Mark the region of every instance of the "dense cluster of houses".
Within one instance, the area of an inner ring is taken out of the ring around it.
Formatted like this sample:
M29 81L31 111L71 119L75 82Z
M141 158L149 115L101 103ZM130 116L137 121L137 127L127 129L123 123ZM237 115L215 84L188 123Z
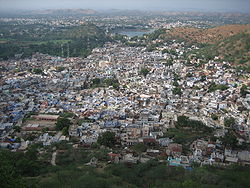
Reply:
M82 121L71 125L69 129L69 136L80 138L80 142L85 145L90 145L96 142L100 134L107 131L115 132L123 146L130 146L139 143L161 147L172 165L181 165L187 167L190 162L207 163L221 162L225 161L250 163L249 151L223 150L219 143L211 143L205 140L198 140L191 144L192 155L188 156L182 154L182 145L175 143L171 139L164 137L164 133L169 128L174 127L178 116L184 115L193 120L199 121L210 127L221 130L225 129L225 119L234 117L235 123L234 129L239 135L238 140L242 142L249 142L250 110L250 95L241 96L241 88L243 84L249 85L249 74L242 72L238 73L235 69L231 68L229 63L214 60L204 63L193 55L185 60L182 55L196 47L186 47L184 43L178 43L174 41L170 44L165 44L153 52L147 52L144 47L127 47L120 44L107 43L104 47L94 49L91 55L86 58L58 58L40 54L34 54L31 59L1 61L0 66L2 73L0 83L0 135L2 140L11 133L13 126L22 126L28 114L34 113L40 115L32 116L36 121L56 121L61 112L69 111L75 114L77 119ZM41 141L46 145L58 141L68 139L59 135L52 136L43 133L37 140ZM119 84L118 88L111 86L99 86L93 84L95 79L101 83L108 79L112 81L117 80ZM162 151L153 147L146 152L154 156L162 155ZM30 131L27 127L37 127L33 124L29 124L21 131ZM177 53L161 53L165 49L174 51ZM218 88L211 90L213 85L225 87L222 89ZM142 74L143 69L149 70L147 75ZM127 154L125 158L132 159Z

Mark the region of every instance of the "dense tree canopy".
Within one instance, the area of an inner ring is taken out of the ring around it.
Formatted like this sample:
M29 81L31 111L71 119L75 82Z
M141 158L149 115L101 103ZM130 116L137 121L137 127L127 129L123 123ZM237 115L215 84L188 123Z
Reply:
M246 97L247 94L249 94L247 86L243 84L240 90L240 93L242 97Z
M225 118L224 121L225 128L226 127L232 128L235 124L236 123L234 118L232 117L228 117L230 118Z
M207 127L205 124L200 121L194 120L189 119L187 116L178 116L176 125L178 126L176 127L188 127L194 129L192 130L201 131L211 132L211 128Z
M71 122L68 118L62 117L61 117L57 119L56 128L58 130L62 131L63 135L68 135L68 131L70 124L71 126Z
M100 144L105 146L110 147L114 146L116 142L115 134L114 132L110 132L108 131L102 134L98 137L98 141L96 141Z
M212 187L216 188L227 187L231 188L238 187L248 187L250 171L248 167L230 166L220 168L211 166L195 167L192 171L188 171L181 167L169 167L166 162L160 163L155 160L151 160L146 163L142 163L131 165L121 164L106 164L104 168L99 168L90 167L85 165L93 156L97 158L101 161L108 161L107 155L108 151L104 150L92 150L80 148L72 148L66 142L56 144L52 146L65 151L62 153L58 153L57 160L57 167L43 162L41 156L37 158L33 155L38 155L37 147L31 147L28 154L20 152L12 152L4 150L0 150L0 182L1 188L18 188L29 187L36 188L49 187L47 188L62 187L115 188L115 187L126 188L135 188L154 187L158 188L173 187L178 187L182 188L191 187L197 187L201 188Z
M137 143L139 144L135 144L132 148L133 150L139 154L141 154L141 153L146 151L147 150L147 146L146 145L142 143Z
M145 68L142 68L140 72L140 74L142 74L145 78L149 72L149 70Z
M182 91L181 88L177 87L175 87L175 89L174 87L172 91L174 95L182 95Z
M234 148L232 149L236 148L238 143L237 138L234 133L235 132L230 131L229 132L225 134L225 136L221 138L221 140L224 146Z

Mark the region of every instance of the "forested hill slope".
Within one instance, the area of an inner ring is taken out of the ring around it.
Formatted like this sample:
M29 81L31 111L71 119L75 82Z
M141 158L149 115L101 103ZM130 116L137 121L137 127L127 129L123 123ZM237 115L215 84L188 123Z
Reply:
M207 60L212 59L216 56L220 57L220 60L228 61L235 65L241 65L249 67L250 65L250 24L246 25L227 25L206 29L191 28L185 27L175 28L168 30L158 37L165 40L176 40L185 41L190 44L194 44L199 45L200 49L193 52L199 57Z
M211 44L215 44L220 41L237 34L250 31L250 25L240 25L236 24L238 25L225 25L207 29L189 28L182 27L178 28L175 28L167 31L165 37L172 38L180 38L185 40L189 42L206 43Z
M199 58L204 57L207 59L211 59L217 56L222 60L230 62L234 64L235 65L244 65L249 66L250 64L250 33L248 32L244 32L246 33L242 33L229 37L214 44L211 44L201 48L199 50L195 50L195 52L198 56Z

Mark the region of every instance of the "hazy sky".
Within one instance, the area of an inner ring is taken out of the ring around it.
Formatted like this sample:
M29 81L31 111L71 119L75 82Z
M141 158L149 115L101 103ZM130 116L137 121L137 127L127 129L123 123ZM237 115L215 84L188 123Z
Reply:
M129 9L152 10L164 10L168 11L172 10L192 11L192 10L199 11L222 11L245 12L250 12L250 0L0 0L0 11L6 10L27 9L32 9L69 8L89 8L98 10L105 9Z

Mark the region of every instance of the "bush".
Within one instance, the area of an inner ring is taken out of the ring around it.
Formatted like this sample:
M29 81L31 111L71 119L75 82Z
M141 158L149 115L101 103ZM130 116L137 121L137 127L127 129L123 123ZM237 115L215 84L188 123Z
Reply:
M181 88L176 87L176 89L175 87L172 91L174 95L182 95L182 91Z
M140 74L141 74L145 77L148 75L149 71L148 69L144 68L142 70L141 68Z
M225 118L224 122L224 126L227 127L232 128L235 124L236 123L234 118L232 117L228 117L230 118Z
M99 136L97 142L102 145L109 147L110 147L114 146L116 142L115 133L107 131L107 132L104 133Z
M69 119L65 118L59 118L57 119L56 128L58 130L62 130L66 127L67 128L71 125L71 121Z
M233 134L235 133L231 131L227 133L226 133L224 137L221 138L221 142L222 142L224 146L233 148L233 149L237 147L237 142L238 144L237 137Z
M221 84L217 85L213 82L209 87L208 91L211 92L213 92L217 90L222 90L223 91L228 89L229 87L226 85Z
M146 151L147 150L147 146L142 143L137 143L139 144L135 144L132 148L133 150L139 154Z
M205 124L200 121L194 120L190 120L188 117L184 116L179 116L177 119L177 127L182 127L180 128L187 127L192 128L192 130L199 131L211 132L212 130L211 128L206 126Z
M211 117L213 120L218 120L218 116L216 114L212 114Z
M240 90L240 93L242 97L246 97L247 93L248 94L250 93L246 90L248 89L246 85L243 84Z
M33 68L33 73L38 74L43 74L43 70L38 68L34 69Z

